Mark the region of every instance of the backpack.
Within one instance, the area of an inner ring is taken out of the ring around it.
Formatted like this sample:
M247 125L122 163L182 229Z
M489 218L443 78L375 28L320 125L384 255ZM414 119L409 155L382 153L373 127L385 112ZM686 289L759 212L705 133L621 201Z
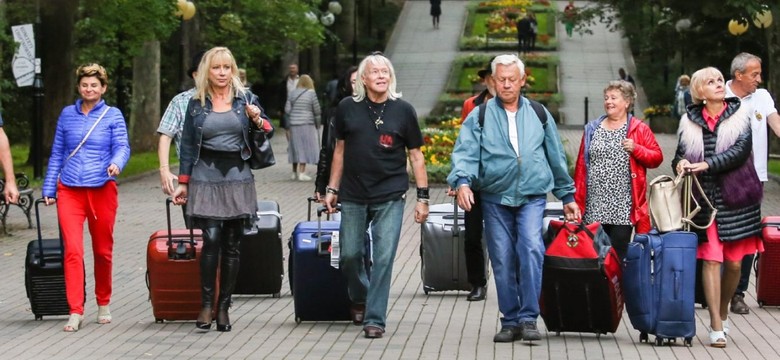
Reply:
M528 99L535 113L545 129L546 129L548 119L547 114L542 104L534 100ZM483 128L484 124L486 108L487 102L483 102L478 106L479 110L478 119L479 127Z

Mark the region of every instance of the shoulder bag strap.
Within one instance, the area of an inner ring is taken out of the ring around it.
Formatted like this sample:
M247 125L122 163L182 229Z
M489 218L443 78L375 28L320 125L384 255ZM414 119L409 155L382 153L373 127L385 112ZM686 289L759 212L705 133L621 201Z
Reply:
M708 229L713 223L717 213L717 209L712 204L703 190L697 178L694 174L691 174L685 177L685 183L690 182L684 186L683 196L685 201L691 200L696 207L687 215L682 218L683 223L698 229ZM701 207L693 194L693 184L701 195L702 198L711 211L709 220L707 224L702 226L694 223L692 219L701 209Z
M90 135L109 110L111 107L106 105L106 109L104 111L92 126L90 129L81 141L77 146L69 155L66 160L66 161L73 157L84 144Z

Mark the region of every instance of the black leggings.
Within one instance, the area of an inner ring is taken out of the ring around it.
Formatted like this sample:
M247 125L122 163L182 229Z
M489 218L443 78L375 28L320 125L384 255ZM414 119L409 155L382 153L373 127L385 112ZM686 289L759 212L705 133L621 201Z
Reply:
M602 224L604 230L610 238L613 247L616 251L619 258L622 261L626 254L628 245L631 241L634 227L631 225L624 225Z

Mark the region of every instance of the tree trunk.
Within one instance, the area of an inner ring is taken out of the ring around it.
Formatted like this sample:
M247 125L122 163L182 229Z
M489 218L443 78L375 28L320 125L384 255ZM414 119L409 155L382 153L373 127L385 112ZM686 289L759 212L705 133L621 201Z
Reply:
M356 20L354 12L355 8L355 2L358 0L342 0L340 2L342 6L342 11L334 25L338 38L341 39L341 45L345 51L338 52L344 54L352 54L352 47L354 36L354 25Z
M132 111L130 116L129 129L131 147L134 152L155 151L158 137L154 136L160 117L160 46L159 41L149 41L144 43L139 54L133 58L133 72Z
M63 107L74 102L76 83L73 62L73 40L74 26L79 0L61 0L59 1L48 1L40 8L41 16L40 36L36 45L36 55L41 58L45 92L44 97L43 122L43 155L46 159L50 154L57 121Z

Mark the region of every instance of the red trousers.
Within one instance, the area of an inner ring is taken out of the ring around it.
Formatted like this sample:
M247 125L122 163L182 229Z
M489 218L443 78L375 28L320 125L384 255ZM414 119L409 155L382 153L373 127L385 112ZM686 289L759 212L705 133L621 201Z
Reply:
M94 257L95 293L98 306L104 306L109 304L112 291L112 266L113 232L118 204L117 186L115 181L110 181L98 188L70 187L58 182L57 201L57 210L64 243L65 255L64 270L67 300L70 308L70 313L84 314L85 294L84 243L84 223L87 219Z

